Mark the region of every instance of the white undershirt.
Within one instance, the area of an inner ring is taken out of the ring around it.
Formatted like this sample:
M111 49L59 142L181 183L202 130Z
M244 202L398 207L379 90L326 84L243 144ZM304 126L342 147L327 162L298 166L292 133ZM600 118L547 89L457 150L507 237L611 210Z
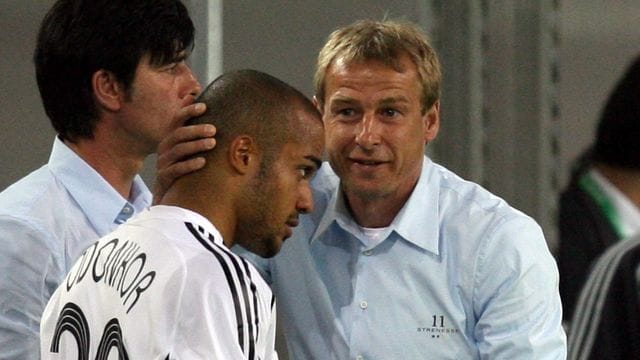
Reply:
M374 228L360 227L360 230L363 236L359 238L366 248L370 249L376 246L381 243L385 239L385 235L388 231L388 227L378 228Z

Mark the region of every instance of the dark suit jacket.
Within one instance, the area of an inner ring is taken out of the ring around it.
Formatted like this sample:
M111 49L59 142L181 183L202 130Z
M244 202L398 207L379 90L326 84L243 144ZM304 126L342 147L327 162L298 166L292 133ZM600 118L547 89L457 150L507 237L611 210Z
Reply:
M640 303L639 298L637 272L640 261L640 237L636 236L611 247L595 261L595 271L591 272L577 302L581 305L574 314L569 333L569 360L579 359L598 360L604 359L611 360L617 360L640 359Z
M563 304L563 318L569 321L573 313L577 297L585 281L594 260L610 246L618 242L619 238L614 229L592 197L577 184L582 173L576 173L565 191L561 194L559 206L559 240L558 261L560 277L560 292Z

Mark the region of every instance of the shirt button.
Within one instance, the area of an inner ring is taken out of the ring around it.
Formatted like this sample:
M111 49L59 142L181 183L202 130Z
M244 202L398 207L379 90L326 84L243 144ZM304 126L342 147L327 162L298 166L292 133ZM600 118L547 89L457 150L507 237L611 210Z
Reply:
M367 256L369 256L373 253L372 252L371 250L367 250L363 251L363 254Z
M364 360L364 357L362 355L358 355L357 357L356 355L356 360Z
M360 308L364 310L365 309L367 309L368 305L367 301L361 301L360 304Z

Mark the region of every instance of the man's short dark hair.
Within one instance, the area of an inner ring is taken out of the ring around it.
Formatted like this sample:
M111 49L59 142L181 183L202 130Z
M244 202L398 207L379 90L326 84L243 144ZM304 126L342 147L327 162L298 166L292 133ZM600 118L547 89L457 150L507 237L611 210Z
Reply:
M228 72L215 79L200 95L196 101L206 103L207 111L199 117L188 120L186 125L208 123L215 125L217 129L216 136L217 144L216 148L225 148L230 140L241 134L246 134L254 137L263 151L265 158L262 164L268 167L271 161L284 143L296 140L305 141L297 138L300 129L295 120L294 111L297 107L310 114L315 114L320 122L321 117L318 111L310 100L298 90L286 83L268 74L255 70L245 69Z
M638 143L640 136L640 56L638 56L628 69L625 74L619 81L610 96L602 112L598 127L597 134L592 156L594 160L614 166L632 169L640 169L640 147Z
M193 45L194 27L185 7L179 0L58 0L44 18L39 31L34 58L38 85L45 110L56 131L65 139L92 138L95 125L99 115L92 89L91 78L96 71L103 69L113 73L128 92L133 81L136 69L142 57L149 54L151 66L160 66L176 61L183 51L190 51Z

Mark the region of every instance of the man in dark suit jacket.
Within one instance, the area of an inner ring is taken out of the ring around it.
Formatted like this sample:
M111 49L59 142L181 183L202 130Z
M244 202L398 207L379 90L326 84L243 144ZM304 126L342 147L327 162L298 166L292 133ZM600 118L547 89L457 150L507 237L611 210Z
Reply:
M591 268L593 261L609 247L619 241L637 233L640 228L640 129L640 55L635 60L620 80L611 94L603 110L598 127L595 141L592 147L579 159L568 186L561 195L559 206L559 218L560 244L559 250L560 290L565 320L570 320L575 308L577 297Z

